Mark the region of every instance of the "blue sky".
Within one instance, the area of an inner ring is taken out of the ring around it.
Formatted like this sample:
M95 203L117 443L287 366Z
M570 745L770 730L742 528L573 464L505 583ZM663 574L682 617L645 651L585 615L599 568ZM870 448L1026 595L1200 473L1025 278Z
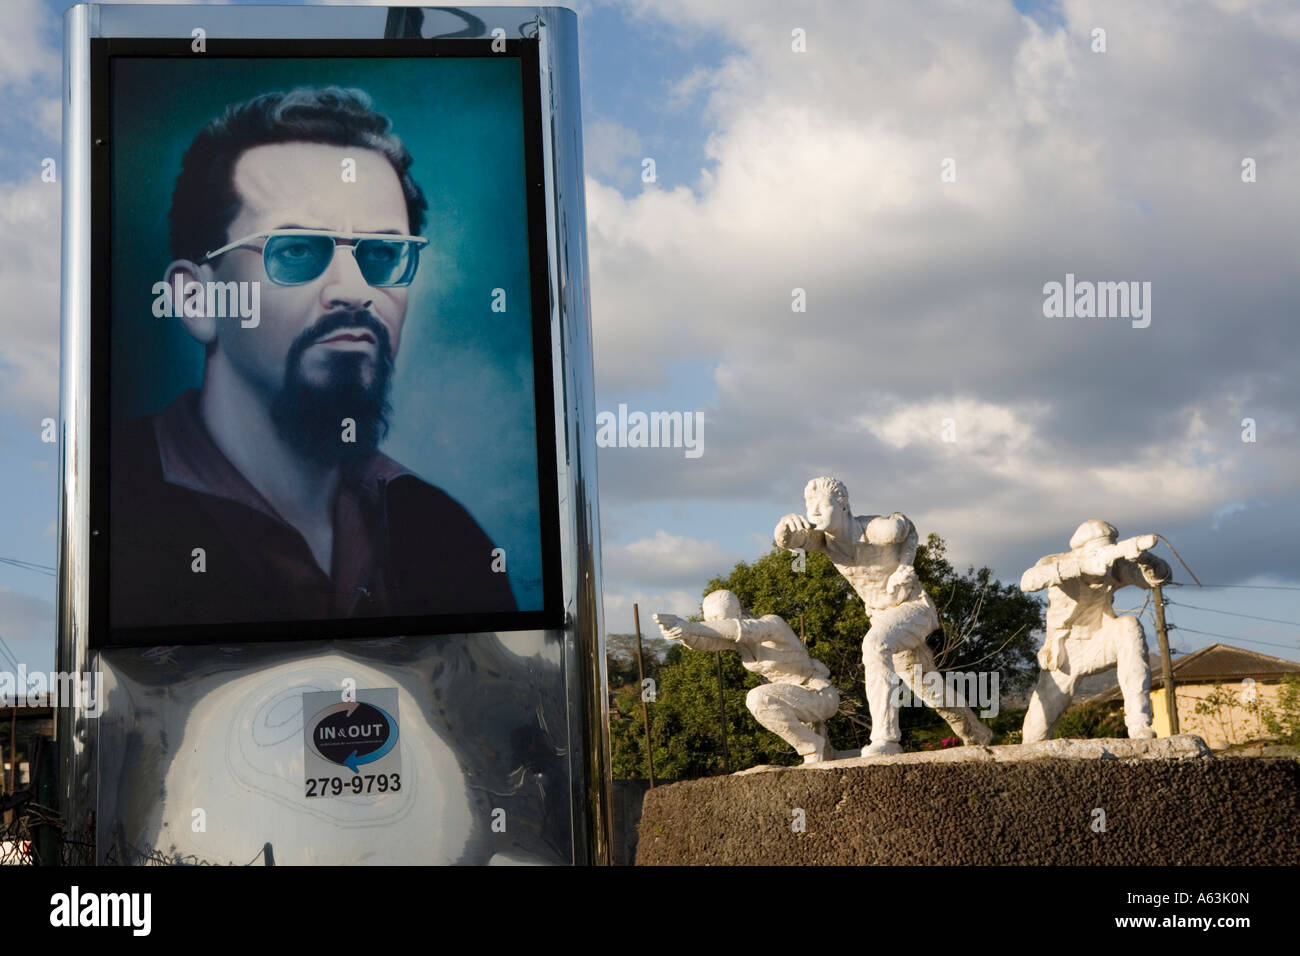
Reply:
M1083 518L1106 517L1124 533L1164 532L1211 588L1181 587L1170 611L1175 645L1189 651L1217 640L1300 660L1300 627L1241 616L1300 622L1297 345L1288 281L1300 202L1295 81L1300 35L1285 3L1262 3L1250 19L1213 0L1184 15L1119 3L928 0L867 5L616 0L579 3L598 407L704 412L706 454L694 461L673 450L601 449L599 464L608 630L630 631L631 607L692 613L706 578L765 552L777 517L800 508L803 482L824 471L844 478L860 514L901 510L946 539L955 564L988 565L1009 582L1040 555L1059 550ZM0 285L8 334L1 355L0 557L53 565L57 450L40 441L40 419L57 414L57 185L39 183L41 158L58 155L58 48L63 2L12 0L10 38L0 42L0 204L10 238L0 239ZM1153 325L1054 323L1041 315L1041 285L1069 273L1100 280L1147 279L1155 286ZM49 665L53 654L53 578L0 564L0 638L31 666ZM942 188L936 171L941 157L957 157L959 182ZM1091 29L1105 27L1112 50L1101 57L1088 49ZM961 439L949 446L936 439L941 419L954 419ZM1240 183L1241 157L1258 159L1259 182ZM790 313L790 289L807 288L809 312ZM1242 418L1258 421L1258 441L1240 441ZM788 37L805 29L808 52L794 55ZM657 182L641 182L643 158L655 159ZM1136 608L1142 596L1130 590L1116 603Z

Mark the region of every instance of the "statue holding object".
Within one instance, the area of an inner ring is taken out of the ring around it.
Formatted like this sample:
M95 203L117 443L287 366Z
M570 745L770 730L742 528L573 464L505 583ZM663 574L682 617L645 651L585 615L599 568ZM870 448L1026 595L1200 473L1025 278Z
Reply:
M1070 552L1045 556L1023 574L1020 586L1027 593L1047 588L1046 639L1037 656L1043 669L1029 704L1023 728L1024 744L1049 739L1056 723L1070 703L1077 679L1115 665L1124 703L1125 720L1130 738L1153 738L1148 647L1141 623L1137 617L1116 615L1113 606L1114 592L1127 585L1149 588L1169 583L1172 576L1168 563L1149 552L1156 546L1156 536L1148 534L1119 541L1116 527L1096 519L1082 522L1070 540Z
M853 516L844 483L832 477L818 477L809 482L804 490L807 515L789 514L779 521L773 535L778 546L793 550L818 551L828 556L864 602L871 625L863 640L864 682L872 723L871 744L862 751L864 756L902 753L898 707L890 693L902 679L917 697L936 710L966 744L988 744L993 732L979 720L969 706L942 699L942 682L924 679L938 670L925 638L940 627L937 608L923 587L913 565L917 548L917 532L912 522L899 512L888 516Z
M806 764L829 759L831 750L824 723L839 710L839 694L829 679L829 671L824 663L812 658L788 624L778 615L746 616L735 593L721 589L706 596L703 603L705 622L691 622L671 614L653 615L665 638L679 641L698 651L738 651L744 667L769 681L749 691L745 703L759 724L791 744Z

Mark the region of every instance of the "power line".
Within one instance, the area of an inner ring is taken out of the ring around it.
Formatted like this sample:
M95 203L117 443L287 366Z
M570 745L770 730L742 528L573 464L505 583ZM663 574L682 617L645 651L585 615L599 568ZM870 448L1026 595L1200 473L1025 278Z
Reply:
M1168 628L1201 635L1214 637L1236 642L1240 642L1287 649L1300 652L1300 646L1260 641L1209 632L1205 632L1172 624Z
M1288 590L1291 591L1300 591L1300 586L1273 586L1251 585L1206 584L1201 587L1208 588L1252 589Z
M1199 579L1181 557L1168 539L1162 534L1156 533L1155 537L1162 540L1199 587L1202 585Z
M18 667L18 663L17 658L4 640L2 636L0 636L0 650L3 650L10 665L17 671Z
M0 557L0 564L4 564L20 568L21 569L35 571L52 577L56 576L56 568L11 558Z
M4 557L0 557L0 561L51 571L57 570L52 566L48 566L20 559Z
M1272 623L1276 623L1300 627L1300 622L1290 621L1252 615L1236 612L1205 608L1185 603L1181 601L1166 601L1166 604L1201 611L1262 621Z

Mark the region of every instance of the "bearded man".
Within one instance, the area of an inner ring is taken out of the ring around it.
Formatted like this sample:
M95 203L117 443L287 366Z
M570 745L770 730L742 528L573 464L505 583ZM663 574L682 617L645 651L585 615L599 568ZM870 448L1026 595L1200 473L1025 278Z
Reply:
M230 107L200 130L184 157L170 207L172 261L165 273L167 287L239 289L241 300L259 304L256 316L207 311L200 296L171 304L177 320L205 350L202 386L182 393L161 412L111 434L110 621L115 628L170 625L514 611L517 607L498 552L472 516L454 499L377 450L388 429L389 389L420 254L427 201L410 174L411 156L363 91L328 87L269 93Z

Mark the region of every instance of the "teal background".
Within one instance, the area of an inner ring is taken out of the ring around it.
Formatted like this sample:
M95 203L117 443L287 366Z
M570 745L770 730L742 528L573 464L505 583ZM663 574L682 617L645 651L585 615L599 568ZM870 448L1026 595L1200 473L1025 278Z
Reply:
M462 502L507 557L507 568L520 611L542 609L541 551L520 64L512 57L293 58L289 59L192 57L113 59L111 97L111 414L114 425L158 411L179 393L202 382L203 350L176 320L152 316L153 288L170 262L168 216L172 189L185 151L200 128L228 105L271 91L306 85L336 85L366 90L375 109L387 115L415 160L411 173L430 203L424 233L429 238L411 294L393 381L391 431L381 450ZM494 288L505 289L507 312L491 312Z

